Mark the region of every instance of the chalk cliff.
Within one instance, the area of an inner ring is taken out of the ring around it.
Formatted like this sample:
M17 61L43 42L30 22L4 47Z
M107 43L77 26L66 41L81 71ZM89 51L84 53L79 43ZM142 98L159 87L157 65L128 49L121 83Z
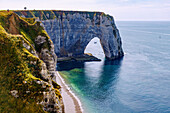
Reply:
M84 51L87 45L94 37L98 37L99 38L105 54L106 58L111 59L119 58L119 57L123 56L123 52L121 38L119 34L119 32L115 24L113 17L109 15L107 15L101 12L90 12L70 11L52 11L54 10L46 11L37 11L33 10L31 11L15 11L18 15L29 18L35 17L36 19L41 21L44 28L53 41L55 48L55 53L56 53L58 57L73 57L84 56Z

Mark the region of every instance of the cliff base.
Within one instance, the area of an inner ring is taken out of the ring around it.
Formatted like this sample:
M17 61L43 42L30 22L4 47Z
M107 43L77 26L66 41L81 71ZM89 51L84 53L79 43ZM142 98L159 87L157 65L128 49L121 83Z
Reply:
M77 61L83 62L96 61L100 61L102 60L96 57L91 54L87 53L89 54L86 54L74 57L58 57L57 60L58 63L63 62Z

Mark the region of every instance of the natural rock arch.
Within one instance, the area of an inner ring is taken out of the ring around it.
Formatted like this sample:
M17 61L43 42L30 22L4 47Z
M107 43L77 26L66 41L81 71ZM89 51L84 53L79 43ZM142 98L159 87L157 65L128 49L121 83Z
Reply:
M55 48L55 53L56 53L58 57L67 57L71 56L73 57L80 56L84 54L84 50L86 46L90 41L92 38L97 37L100 39L104 52L105 56L110 59L114 59L123 56L123 53L121 40L118 29L117 28L114 22L114 20L112 16L104 14L103 12L91 12L71 11L55 11L51 10L53 11L31 11L35 14L34 17L38 17L40 21L42 21L44 27L48 34L51 38L53 41ZM25 17L28 15L24 15Z
M113 19L111 16L102 15L98 12L97 16L93 16L93 19L88 18L85 14L73 13L75 14L68 14L64 17L62 19L58 19L43 21L46 30L52 39L54 43L55 47L55 51L58 57L79 56L84 54L84 50L89 42L95 37L97 37L100 39L102 47L103 47L104 53L107 58L112 59L119 58L117 57L123 56L123 51L121 45L121 40L118 29L117 29Z

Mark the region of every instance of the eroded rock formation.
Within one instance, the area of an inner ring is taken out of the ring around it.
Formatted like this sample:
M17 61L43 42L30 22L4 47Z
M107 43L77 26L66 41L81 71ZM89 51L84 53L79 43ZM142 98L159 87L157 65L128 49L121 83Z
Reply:
M113 17L109 15L107 15L101 12L89 12L69 11L54 11L50 10L52 11L33 11L27 12L29 11L15 12L21 16L28 17L39 17L36 19L42 21L44 27L48 34L51 38L54 44L55 48L55 53L56 53L58 57L71 57L82 56L84 55L84 51L87 45L94 37L98 37L99 38L104 51L105 56L110 59L114 59L123 56L123 52L121 38L119 34L119 32L115 24Z

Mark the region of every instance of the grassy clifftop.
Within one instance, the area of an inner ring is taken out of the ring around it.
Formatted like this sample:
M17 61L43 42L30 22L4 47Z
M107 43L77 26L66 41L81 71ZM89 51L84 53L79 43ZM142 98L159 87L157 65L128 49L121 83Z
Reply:
M51 79L48 73L48 71L44 66L45 63L41 60L43 58L37 53L41 53L41 48L47 48L49 51L51 48L49 38L43 27L41 27L39 22L35 22L35 20L30 18L25 18L17 16L16 14L12 12L0 11L0 88L0 112L22 113L47 112L42 109L46 104L46 98L44 97L44 93L48 93L54 90L56 98L60 100L62 99L59 90L60 86L59 86L53 81ZM38 36L44 36L46 41L39 46L35 42L35 38ZM42 73L43 70L47 71L46 73Z
M63 18L67 15L69 14L73 15L73 14L77 13L85 15L92 20L93 20L94 17L103 16L105 16L112 20L113 20L113 17L109 15L104 13L105 12L98 12L92 11L94 12L86 11L71 11L55 10L15 10L17 11L13 11L20 16L23 16L27 18L36 18L36 19L38 18L40 20L46 20L58 18L62 19Z

